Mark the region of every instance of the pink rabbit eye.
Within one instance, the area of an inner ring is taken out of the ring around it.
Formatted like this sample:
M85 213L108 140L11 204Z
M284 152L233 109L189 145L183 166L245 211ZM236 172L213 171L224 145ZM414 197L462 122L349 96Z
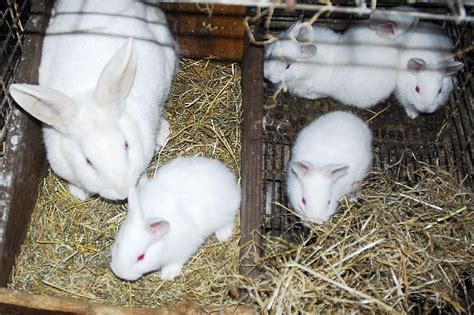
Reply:
M442 90L441 87L438 92L438 94L441 94Z
M126 141L124 145L125 150L128 150L129 146L128 142Z
M289 69L291 65L292 64L286 64L286 65L285 69Z
M137 257L137 261L140 261L144 259L145 255L146 254L141 254L141 255Z
M92 166L92 162L87 158L86 159L86 163L91 166Z
M301 198L303 199L301 200L304 205L306 205L306 203L305 198Z
M420 88L417 86L416 86L415 90L418 94L420 92Z

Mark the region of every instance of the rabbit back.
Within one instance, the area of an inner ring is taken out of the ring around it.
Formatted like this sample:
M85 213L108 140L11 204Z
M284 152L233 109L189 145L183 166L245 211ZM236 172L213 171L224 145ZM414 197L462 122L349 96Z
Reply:
M170 220L172 225L178 226L186 220L192 222L198 229L197 234L204 239L221 228L233 223L240 204L240 188L234 175L221 161L199 157L190 158L180 157L161 167L154 178L142 191L142 203L144 211L149 216L155 215L152 209L157 209L159 216Z

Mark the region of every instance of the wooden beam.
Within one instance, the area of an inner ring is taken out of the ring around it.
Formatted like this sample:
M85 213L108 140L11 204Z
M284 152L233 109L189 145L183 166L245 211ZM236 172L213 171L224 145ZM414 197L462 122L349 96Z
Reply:
M210 17L203 15L180 13L167 13L166 16L170 29L174 34L183 35L208 36L230 38L243 39L245 34L244 26L242 17L234 16L214 16Z
M243 17L245 13L245 8L241 7L235 7L217 6L213 8L213 14L209 15L199 10L196 5L184 4L164 4L159 6L165 10L167 21L171 31L179 44L181 55L186 57L195 58L215 57L218 59L228 61L241 61L243 52L243 39L245 35L245 31L243 21Z
M13 108L11 112L11 118L8 125L8 133L6 141L7 148L1 164L2 175L9 178L10 186L0 187L0 196L3 202L0 211L2 220L0 224L1 241L0 246L0 286L6 286L16 257L24 240L26 232L36 201L40 184L46 173L47 165L44 145L42 139L41 124L30 116L22 112L17 108ZM38 0L32 2L31 13L25 28L25 37L23 42L21 62L15 78L15 82L38 84L38 71L40 62L44 32L48 24L50 14L54 0Z
M242 79L241 78L242 94L243 121L241 128L242 132L241 136L242 148L241 158L242 186L242 200L240 216L241 232L241 273L246 276L253 277L257 276L257 271L255 267L256 261L260 255L260 250L261 238L259 233L261 229L262 177L262 159L263 129L262 125L263 113L263 102L264 100L262 82L263 82L263 48L249 43L248 39L246 39L241 67Z
M246 14L247 8L242 6L222 5L217 4L212 6L212 4L208 5L195 3L160 3L160 7L163 11L167 12L190 13L197 13L209 15L212 11L212 15L233 15L242 16Z
M206 309L193 303L187 302L182 303L165 307L153 308L130 308L94 303L84 300L80 300L64 297L55 297L44 295L37 295L24 293L20 291L3 288L0 288L0 314L20 314L24 315L67 314L88 315L111 314L124 315L179 314L252 314L257 314L252 308L245 306L222 307L218 310Z

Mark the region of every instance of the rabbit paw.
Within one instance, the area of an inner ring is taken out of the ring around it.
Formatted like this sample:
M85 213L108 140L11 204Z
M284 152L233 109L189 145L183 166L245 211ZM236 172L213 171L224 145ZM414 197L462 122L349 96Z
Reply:
M73 196L82 201L84 201L88 199L89 198L89 194L84 190L72 184L69 184L68 187L69 191Z
M361 183L360 181L358 182L353 183L352 187L352 191L347 195L348 200L353 203L357 202L359 193L361 189Z
M160 123L160 127L156 138L156 142L157 148L164 146L168 137L170 134L170 126L166 119L162 118Z
M184 265L180 264L176 264L174 265L168 265L162 268L161 270L161 274L160 276L162 280L173 280L173 279L181 274L182 266Z
M348 195L348 201L352 203L353 203L357 202L358 198L358 193L352 193Z
M407 108L405 109L408 116L412 119L413 119L417 118L419 114L418 113L416 110L412 109L409 109Z
M234 227L232 223L231 225L226 226L223 228L215 232L216 238L221 242L223 242L227 240L233 235L233 231Z

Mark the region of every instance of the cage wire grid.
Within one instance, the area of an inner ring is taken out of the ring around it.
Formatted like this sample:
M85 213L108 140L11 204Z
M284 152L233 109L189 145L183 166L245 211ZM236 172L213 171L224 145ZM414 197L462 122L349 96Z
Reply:
M461 184L471 187L473 174L473 150L472 145L473 105L473 49L472 24L443 21L443 27L447 35L452 38L455 52L459 52L457 59L464 63L464 69L457 74L457 85L445 107L431 115L421 115L415 120L408 118L393 96L370 110L360 110L353 107L342 105L330 99L308 100L282 93L277 98L278 105L264 113L263 157L262 162L262 230L264 234L292 239L302 239L307 231L299 222L299 218L283 207L288 205L285 189L285 175L292 144L299 131L310 121L324 113L334 110L352 111L368 122L376 113L380 114L370 124L374 139L374 167L381 170L388 176L408 184L415 184L418 180L416 172L424 163L439 166L455 175ZM275 35L296 21L298 15L306 12L290 15L284 11L276 11L270 23L270 29ZM345 30L353 21L345 15L332 14L328 17L322 17L316 21L337 30ZM272 102L271 97L275 88L269 83L265 83L266 106Z
M391 0L387 1L369 0L356 0L352 1L336 0L328 1L312 0L161 0L161 2L168 3L193 3L201 5L207 5L211 7L216 4L245 6L252 7L280 9L316 11L323 10L333 13L356 14L360 15L365 14L369 14L380 8L380 4L384 5L400 5L401 1ZM427 4L430 6L437 6L444 7L448 9L437 13L431 12L413 12L407 14L424 18L429 18L435 20L450 20L460 22L474 22L471 9L474 5L473 0L412 0L406 2L409 4ZM390 15L400 15L399 10L388 10L385 12Z
M22 51L21 43L23 38L23 27L28 19L29 13L30 1L26 0L8 0L0 2L0 141L1 145L0 150L0 158L3 158L5 152L8 148L6 144L7 127L11 116L11 111L14 103L8 93L9 86L14 80L15 72L19 64Z

